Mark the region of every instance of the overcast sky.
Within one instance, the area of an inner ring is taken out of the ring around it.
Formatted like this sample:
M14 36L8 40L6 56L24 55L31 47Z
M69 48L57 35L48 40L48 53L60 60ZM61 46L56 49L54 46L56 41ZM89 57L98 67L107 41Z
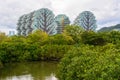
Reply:
M117 24L120 23L120 0L0 0L0 31L2 31L8 33L9 30L15 30L16 28L16 24L18 19L21 15L26 14L35 10L42 8L48 8L53 11L53 12L55 15L60 14L66 14L70 19L72 23L76 16L83 11L89 11L93 12L96 17L98 28L98 29L104 26L104 27Z

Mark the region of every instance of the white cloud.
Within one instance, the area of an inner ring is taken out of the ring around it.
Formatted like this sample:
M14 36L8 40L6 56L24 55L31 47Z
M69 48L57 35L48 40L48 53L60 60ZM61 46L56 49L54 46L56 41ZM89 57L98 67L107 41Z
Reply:
M12 30L16 29L16 27L17 21L20 16L24 14L26 14L35 10L38 9L43 8L41 7L51 8L51 2L47 0L42 1L44 0L1 0L0 3L0 30L6 32L7 34L9 30L14 29Z
M68 15L71 19L73 21L76 17L77 15L83 11L84 11L88 10L93 12L95 15L98 22L98 25L101 25L98 27L102 26L102 28L105 24L107 27L107 24L114 24L112 23L116 24L120 23L120 1L116 0L70 0L72 1L68 0L50 0L53 1L52 4L53 8L54 6L54 10L57 14L62 13L64 13Z
M76 17L77 15L83 11L87 10L91 11L95 14L99 28L105 26L107 26L115 24L120 23L120 0L0 0L0 30L5 29L14 29L16 28L16 24L18 19L21 15L26 14L33 11L44 7L47 8L51 9L56 15L59 14L65 14L69 16L72 22Z

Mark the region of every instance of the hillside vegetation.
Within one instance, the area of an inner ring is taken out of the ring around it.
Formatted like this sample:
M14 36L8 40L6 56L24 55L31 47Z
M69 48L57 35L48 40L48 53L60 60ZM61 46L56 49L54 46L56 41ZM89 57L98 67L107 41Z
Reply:
M100 32L106 32L115 30L118 31L120 30L120 24L118 24L114 26L104 27L97 31Z

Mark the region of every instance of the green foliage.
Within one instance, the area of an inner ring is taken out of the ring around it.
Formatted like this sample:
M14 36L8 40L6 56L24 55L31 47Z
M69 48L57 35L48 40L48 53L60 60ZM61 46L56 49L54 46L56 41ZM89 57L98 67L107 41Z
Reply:
M66 26L63 34L65 34L71 36L72 38L75 42L76 43L80 43L81 41L81 35L83 32L84 31L81 27L72 25L67 25L69 26Z
M116 44L120 43L120 32L118 31L110 31L112 32L108 32L106 38L107 36L107 41L110 43Z
M33 32L35 33L29 34L27 38L28 38L27 41L32 44L33 43L42 43L47 40L48 36L48 34L47 33L40 30L36 30L36 31Z
M69 50L71 46L70 45L74 43L73 39L69 36L64 34L60 34L51 36L49 36L44 32L38 30L31 34L26 37L22 36L12 36L7 38L3 41L0 44L0 61L4 62L2 63L16 62L27 61L31 61L48 60L57 60L61 59L64 55L66 52L67 54L68 48Z
M103 36L103 37L106 41L107 43L111 43L116 45L120 43L120 38L119 34L120 36L120 31L113 31L109 32L101 32L96 34L98 34L102 36Z
M119 80L120 78L120 53L119 55L120 50L116 49L115 49L114 45L108 44L109 45L99 47L89 46L83 46L76 48L76 47L71 50L69 50L69 51L61 61L59 67L59 69L58 76L60 80Z
M45 32L38 30L32 33L25 37L23 36L14 36L8 37L2 34L0 34L0 67L5 63L13 62L30 61L50 60L59 60L62 58L63 58L60 63L59 68L58 76L60 79L61 80L116 80L120 79L120 76L117 74L120 74L120 48L120 36L119 38L120 32L116 31L108 32L103 32L99 33L90 31L85 32L81 27L71 25L67 25L69 26L66 26L63 33L61 34L51 35L47 35Z
M5 33L0 32L0 43L6 39L7 37L5 34Z
M35 43L36 44L29 44L25 45L26 49L25 47L23 54L20 56L20 60L21 60L25 61L23 60L30 61L36 61L40 60L41 49L39 44Z
M46 60L58 60L62 58L63 57L65 53L67 53L68 50L72 48L72 46L66 45L45 45L41 47L41 59Z
M96 33L91 31L87 32L85 32L81 35L82 39L82 43L86 44L95 45L105 45L107 42L106 38L104 38L104 34L100 33Z
M3 62L15 62L19 61L19 58L18 57L20 56L24 49L22 48L25 48L24 38L20 36L11 36L13 37L9 37L3 41L0 45L0 60Z
M52 44L63 45L70 45L74 44L74 41L71 36L70 36L63 34L55 34L57 35L49 36L50 37L46 40L45 44L49 44L54 45Z

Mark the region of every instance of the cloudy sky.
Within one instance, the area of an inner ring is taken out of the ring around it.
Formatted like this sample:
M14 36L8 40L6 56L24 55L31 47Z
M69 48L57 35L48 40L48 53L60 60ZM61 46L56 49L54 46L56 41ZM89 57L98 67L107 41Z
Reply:
M26 14L35 10L42 8L48 8L52 10L55 15L60 14L66 14L70 19L72 23L74 19L75 19L77 15L83 11L89 10L89 11L93 12L96 17L97 21L98 28L96 29L99 29L104 26L104 27L107 26L114 25L120 23L120 0L0 0L0 31L8 33L9 30L15 30L16 28L16 24L18 19L21 15Z

